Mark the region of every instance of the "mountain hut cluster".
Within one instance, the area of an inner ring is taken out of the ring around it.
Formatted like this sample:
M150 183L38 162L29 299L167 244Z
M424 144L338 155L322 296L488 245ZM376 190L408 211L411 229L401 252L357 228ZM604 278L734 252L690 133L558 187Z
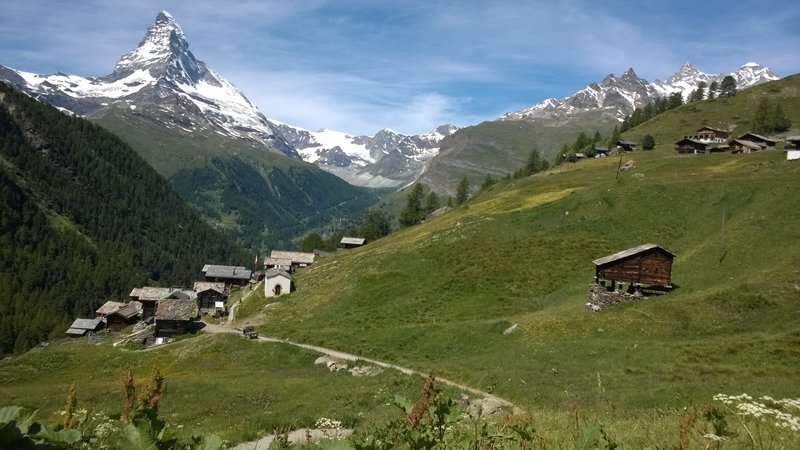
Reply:
M80 337L102 332L118 332L133 326L133 335L145 345L155 345L170 341L177 335L195 332L203 327L203 317L219 318L223 322L229 311L228 301L232 290L252 290L260 281L264 280L264 293L267 298L289 294L293 289L292 273L313 264L321 252L302 252L275 250L264 261L262 271L254 271L242 266L233 266L206 264L201 268L202 279L195 281L191 289L180 287L156 287L146 286L133 288L125 300L109 300L97 309L95 318L77 318L65 333L71 337ZM344 237L340 246L343 250L364 245L364 238Z

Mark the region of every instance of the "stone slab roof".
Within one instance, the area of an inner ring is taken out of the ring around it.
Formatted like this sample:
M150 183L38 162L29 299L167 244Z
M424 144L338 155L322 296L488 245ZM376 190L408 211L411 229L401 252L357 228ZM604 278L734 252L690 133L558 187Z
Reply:
M265 278L269 279L279 277L283 277L290 280L292 279L291 275L290 275L286 272L282 270L276 269L268 269L265 273Z
M82 335L89 331L94 331L98 330L102 322L101 318L88 319L86 318L77 318L70 326L66 333L73 335Z
M194 311L196 304L195 300L173 299L166 299L158 302L155 314L155 320L171 320L186 321L191 320L194 315Z
M315 254L313 253L286 251L273 250L270 255L271 258L282 259L290 259L293 263L304 264L313 264L315 258Z
M674 257L677 255L656 244L648 243L625 250L594 260L593 263L598 266L602 265L634 255L654 248L660 248Z
M122 307L125 306L125 302L112 301L108 301L101 306L101 307L96 310L96 314L105 316L115 312Z
M221 294L225 294L225 283L219 282L194 282L193 288L196 293L204 292L210 290L216 291Z
M349 237L346 236L341 239L340 243L342 244L353 245L363 245L365 241L365 238Z
M202 270L207 278L223 278L232 279L249 280L253 272L242 266L240 266L205 265Z

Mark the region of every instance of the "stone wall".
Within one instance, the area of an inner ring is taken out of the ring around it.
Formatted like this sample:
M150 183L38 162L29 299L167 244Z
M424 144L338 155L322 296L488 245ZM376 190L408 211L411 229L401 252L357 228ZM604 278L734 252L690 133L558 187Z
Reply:
M625 302L642 300L646 297L639 292L629 293L622 291L614 290L609 291L606 287L593 283L589 285L587 300L585 305L586 309L593 312L598 312L618 304Z

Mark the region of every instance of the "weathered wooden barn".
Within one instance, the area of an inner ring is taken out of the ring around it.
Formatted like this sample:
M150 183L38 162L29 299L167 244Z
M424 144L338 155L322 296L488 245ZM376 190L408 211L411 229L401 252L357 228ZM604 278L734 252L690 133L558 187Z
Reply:
M223 311L218 311L217 305L220 303L225 304L228 296L225 283L221 282L195 282L193 286L194 291L197 293L197 301L199 309L201 313L212 314L222 312L224 312L224 306L222 307Z
M671 274L673 261L675 254L655 244L648 243L594 260L596 273L595 282L605 287L610 281L610 288L615 288L617 283L628 283L629 287L640 288L656 287L665 288L672 288Z
M694 154L705 153L706 149L709 144L706 142L688 138L685 138L675 143L677 152L684 154Z
M196 299L165 299L159 301L155 313L155 337L173 336L185 333L192 330L192 321L196 316Z

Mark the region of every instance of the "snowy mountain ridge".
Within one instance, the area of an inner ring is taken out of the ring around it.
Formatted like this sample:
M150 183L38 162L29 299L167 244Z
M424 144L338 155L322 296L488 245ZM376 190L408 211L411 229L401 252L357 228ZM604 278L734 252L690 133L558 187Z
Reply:
M685 99L703 81L708 87L713 81L720 83L726 74L705 74L687 61L679 70L664 81L658 80L651 83L637 76L631 67L620 77L610 74L599 83L592 83L571 96L562 99L550 98L522 110L503 114L498 120L530 120L538 118L565 118L589 111L601 110L616 117L620 121L637 107L641 107L659 97L664 97L679 91ZM766 82L779 79L769 68L754 62L748 62L730 74L736 81L738 89L743 89Z
M334 130L324 129L314 132L272 120L285 138L298 152L305 161L313 163L353 184L368 187L401 187L416 179L426 166L427 162L439 153L439 141L457 131L457 127L450 125L443 125L426 134L416 135L404 135L387 128L379 131L373 136L357 136Z

